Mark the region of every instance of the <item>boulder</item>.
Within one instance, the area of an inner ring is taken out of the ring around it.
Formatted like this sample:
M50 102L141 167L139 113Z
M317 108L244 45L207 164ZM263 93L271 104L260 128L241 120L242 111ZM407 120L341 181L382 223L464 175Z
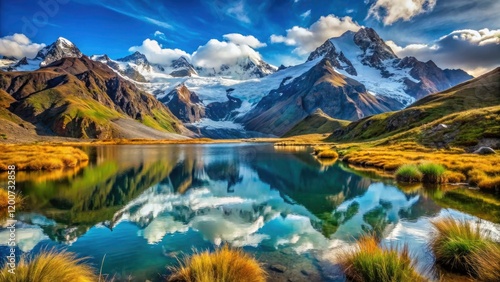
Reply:
M492 154L496 154L495 150L494 150L490 147L481 147L472 153L475 153L473 154L487 155Z

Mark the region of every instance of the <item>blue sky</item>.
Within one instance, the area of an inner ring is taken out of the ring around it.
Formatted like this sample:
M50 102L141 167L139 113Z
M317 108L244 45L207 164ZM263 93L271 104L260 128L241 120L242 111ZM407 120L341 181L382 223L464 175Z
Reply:
M60 36L67 38L73 42L87 55L107 53L112 58L124 57L135 50L143 51L147 56L160 60L184 53L190 56L213 39L211 47L203 49L206 58L210 58L210 52L227 52L222 42L233 42L226 34L238 34L255 37L259 42L250 46L267 61L273 64L295 64L303 61L311 50L328 38L350 29L356 29L362 26L373 27L400 56L413 55L422 60L432 59L444 67L456 68L460 67L476 74L499 65L500 49L500 1L496 0L467 1L463 0L275 0L254 1L250 0L227 1L223 0L207 1L108 1L86 0L1 0L0 8L0 55L19 54L10 49L17 46L9 41L21 41L19 49L28 50L22 54L31 54L43 44L49 44ZM13 39L14 34L24 34L30 41ZM455 56L469 54L461 63L454 62ZM251 39L247 38L236 43L245 44ZM483 53L480 58L470 53ZM247 50L235 50L245 55ZM492 55L491 61L483 54Z

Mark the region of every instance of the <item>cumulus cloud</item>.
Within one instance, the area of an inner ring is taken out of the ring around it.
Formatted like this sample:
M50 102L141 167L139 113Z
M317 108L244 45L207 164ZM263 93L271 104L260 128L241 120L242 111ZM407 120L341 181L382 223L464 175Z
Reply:
M235 63L238 59L243 58L249 57L255 59L260 59L261 57L259 53L253 49L249 45L243 44L235 44L234 42L230 42L220 41L216 39L211 39L205 45L201 46L193 53L192 58L192 63L197 66L208 67L218 67L224 64L231 64Z
M179 49L175 49L165 48L157 41L153 39L147 39L143 41L142 45L129 48L130 52L138 51L144 54L150 62L163 65L169 65L172 61L177 59L182 56L186 57L194 66L209 67L218 67L224 64L233 64L239 59L244 59L249 57L255 60L261 59L261 55L253 49L265 47L267 45L261 42L255 37L251 35L244 35L236 33L222 35L225 41L220 41L216 39L209 40L205 45L199 46L197 50L191 54ZM155 37L162 38L166 35L158 31L154 33Z
M260 42L258 39L251 35L245 36L241 34L235 33L230 33L232 34L227 34L223 35L223 38L230 42L234 43L238 45L247 45L255 49L255 48L259 48L267 46L267 44Z
M321 16L320 19L307 28L295 26L287 30L286 36L272 34L270 38L272 43L283 43L290 46L296 46L294 52L299 55L304 55L309 53L314 50L328 39L333 37L337 37L350 30L353 31L358 31L361 27L348 16L341 18L335 16L335 15Z
M0 54L6 56L11 56L15 57L19 59L25 57L31 58L35 57L39 50L46 46L43 44L32 43L28 37L23 34L15 33L17 34L6 36L0 38Z
M422 61L432 60L438 65L442 67L453 68L460 68L465 70L471 74L477 76L500 65L500 29L496 30L483 29L479 30L474 30L469 29L454 31L429 44L412 44L402 47L391 41L386 42L399 57L409 56L413 56Z
M372 16L379 20L383 21L384 25L390 25L400 20L407 21L417 15L431 11L434 9L437 0L378 0L370 7L367 18Z
M132 52L138 51L142 53L147 57L150 62L163 65L169 65L172 61L177 59L182 56L183 56L189 59L191 55L182 50L178 49L173 49L165 48L155 40L147 39L143 41L142 45L138 46L133 46L129 48L129 51Z

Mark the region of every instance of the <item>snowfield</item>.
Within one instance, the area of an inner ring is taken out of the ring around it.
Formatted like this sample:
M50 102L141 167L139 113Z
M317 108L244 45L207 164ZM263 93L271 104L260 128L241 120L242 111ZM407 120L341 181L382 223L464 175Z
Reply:
M415 82L420 82L409 75L410 69L397 69L393 67L394 60L388 60L384 61L384 66L388 72L394 74L388 78L383 77L380 70L363 64L361 61L363 58L363 51L354 42L354 33L347 32L340 37L330 39L330 41L335 47L338 52L342 51L345 57L350 61L357 72L357 76L350 74L343 70L337 70L339 73L356 80L364 84L368 92L375 95L380 95L395 99L407 106L414 102L416 99L405 93L405 87L403 80L407 78Z

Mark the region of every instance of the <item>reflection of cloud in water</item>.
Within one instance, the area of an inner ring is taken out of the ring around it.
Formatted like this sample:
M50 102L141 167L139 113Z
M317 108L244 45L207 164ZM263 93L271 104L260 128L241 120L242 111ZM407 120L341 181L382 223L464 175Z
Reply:
M183 233L187 231L189 227L180 222L176 221L172 216L158 216L150 222L148 226L142 230L139 231L139 235L147 239L148 243L151 244L160 242L165 235L177 232Z
M167 234L178 232L185 232L190 228L198 231L207 240L215 244L227 242L237 246L256 246L260 244L276 247L284 246L291 247L300 252L315 248L319 248L326 243L326 239L311 225L311 219L317 219L305 207L285 201L279 191L271 189L269 185L260 181L257 174L243 165L240 169L240 176L242 180L234 185L234 192L227 193L227 183L223 181L213 181L206 177L207 184L204 188L190 189L184 194L176 194L170 185L158 185L149 189L136 199L130 203L115 215L117 221L128 220L146 228L139 233L151 243L159 242Z
M399 219L399 213L401 210L408 209L417 202L420 196L417 195L409 198L400 190L395 187L386 185L382 183L376 183L369 186L366 192L362 195L342 203L337 209L337 211L344 211L354 202L359 203L359 211L351 219L340 225L334 236L335 238L346 239L350 239L364 232L362 228L363 224L367 224L363 218L365 214L377 208L382 207L385 212L385 219L390 223L396 223Z
M38 243L44 240L49 239L49 237L45 235L42 229L38 226L30 225L19 222L16 225L16 243L20 250L24 252L28 252L32 250ZM9 239L10 233L9 229L0 230L0 246L6 246Z

